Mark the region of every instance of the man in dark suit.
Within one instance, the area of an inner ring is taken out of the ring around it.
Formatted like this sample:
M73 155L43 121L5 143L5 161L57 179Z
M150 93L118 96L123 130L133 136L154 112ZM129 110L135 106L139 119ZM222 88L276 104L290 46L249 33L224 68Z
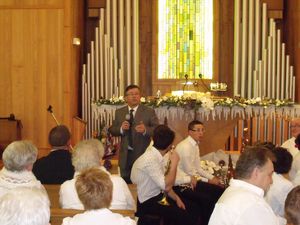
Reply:
M131 169L134 162L140 155L142 155L150 143L154 128L158 125L158 119L153 109L146 106L142 105L140 101L141 97L140 92L140 88L136 85L129 85L125 90L125 99L127 106L121 108L116 111L115 115L115 119L112 125L109 129L110 133L115 136L121 136L121 147L119 155L119 164L121 175L127 183L131 183L130 178Z
M42 184L61 184L67 180L73 179L74 172L74 168L71 161L71 154L69 150L70 140L71 135L67 127L63 125L59 125L51 129L48 138L49 143L52 147L50 154L37 160L33 167L33 172L37 179L41 181Z

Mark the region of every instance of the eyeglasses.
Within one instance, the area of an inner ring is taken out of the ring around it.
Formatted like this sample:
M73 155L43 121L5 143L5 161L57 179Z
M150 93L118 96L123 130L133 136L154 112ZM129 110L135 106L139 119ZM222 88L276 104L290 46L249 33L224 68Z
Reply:
M290 128L300 128L300 125L290 125Z
M205 129L191 129L191 131L198 132L205 132Z
M139 96L141 94L139 93L130 93L126 94L126 96Z

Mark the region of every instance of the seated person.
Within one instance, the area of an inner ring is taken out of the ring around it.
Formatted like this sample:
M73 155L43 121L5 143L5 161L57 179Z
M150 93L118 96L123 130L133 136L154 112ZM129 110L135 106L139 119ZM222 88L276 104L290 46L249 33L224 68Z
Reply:
M106 225L110 224L123 225L132 225L137 223L133 220L128 217L123 217L122 215L112 212L108 209L110 206L112 198L112 192L113 184L108 174L105 172L97 168L92 168L81 172L78 176L76 180L75 185L78 196L84 207L86 211L83 213L78 214L71 218L71 217L64 218L62 225Z
M291 190L287 196L285 203L285 214L287 221L287 225L300 225L300 186L297 186Z
M101 165L101 161L104 154L104 148L102 144L99 140L95 139L91 139L89 140L85 140L80 142L75 146L72 157L72 162L75 168L74 178L70 180L66 181L61 185L60 192L60 203L62 208L79 209L84 209L83 205L80 201L77 194L75 187L75 183L78 175L84 170L94 167L96 167L100 170L106 172L110 177L113 183L113 190L112 201L109 209L135 209L135 203L130 191L127 185L123 179L119 176L115 175L110 175L108 171Z
M272 178L273 182L270 187L265 197L266 200L272 208L275 214L279 216L284 217L284 203L287 195L294 186L293 183L286 178L291 167L292 162L293 158L290 152L287 151L287 149L281 147L277 147L272 150L272 151L275 157L275 160L273 161L274 171Z
M293 160L292 167L289 174L290 178L290 179L294 184L295 185L300 185L300 150L300 133L296 138L294 143L296 147L297 150L298 148L298 153L294 156Z
M295 140L300 133L300 118L293 118L290 123L291 135L292 137L284 142L281 147L285 148L291 153L293 157L295 157L299 151L298 152L298 148L295 145Z
M215 204L225 189L221 187L221 183L220 179L214 176L203 169L200 164L200 157L199 144L200 144L204 134L204 127L203 123L197 120L192 120L188 125L188 136L183 140L176 146L175 150L178 154L180 158L178 165L177 175L176 179L178 184L183 184L184 180L181 179L185 176L185 181L191 184L194 190L195 191L191 191L185 188L185 191L181 191L182 188L176 188L177 193L185 196L184 198L189 198L198 199L197 202L201 205L202 223L207 224Z
M153 145L149 145L146 151L134 162L131 173L131 181L137 185L138 202L137 209L137 215L139 218L139 223L143 223L146 219L145 215L158 215L166 219L174 224L182 225L183 224L197 224L200 210L196 204L185 199L181 199L172 189L175 181L177 166L179 159L178 155L175 151L170 154L168 159L167 168L164 168L164 161L163 157L168 151L172 149L172 144L174 140L175 134L170 128L164 125L159 125L154 129L153 140ZM163 191L167 197L168 205L158 203L164 196Z
M4 166L0 172L0 197L10 190L19 187L34 187L45 190L40 182L36 178L32 172L32 168L33 164L36 160L37 156L37 148L31 143L27 141L14 141L5 148L3 155L3 160Z
M240 156L237 162L235 170L235 178L231 179L229 187L224 192L216 204L209 221L209 225L241 224L246 225L280 225L286 224L286 220L275 215L272 209L264 198L264 194L269 188L272 182L272 175L274 170L272 161L274 157L270 151L266 148L258 146L253 147L247 147L243 153Z
M3 225L50 225L49 221L50 217L50 203L47 195L45 191L35 188L20 187L8 192L0 198L0 224Z
M71 135L67 127L63 125L59 125L51 129L48 138L49 143L52 147L50 154L37 160L33 168L33 172L37 178L43 184L61 184L65 181L73 178L74 172L74 168L71 162L71 154L69 150L70 140Z

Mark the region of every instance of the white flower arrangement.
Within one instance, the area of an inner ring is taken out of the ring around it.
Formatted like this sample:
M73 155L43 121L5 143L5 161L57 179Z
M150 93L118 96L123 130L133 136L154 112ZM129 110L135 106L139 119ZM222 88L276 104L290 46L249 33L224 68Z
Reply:
M214 175L215 174L222 168L214 163L216 162L205 160L201 160L200 163L201 168L208 172L209 173Z
M231 107L236 106L243 108L250 106L262 106L266 108L270 106L280 107L287 106L291 106L295 103L289 99L285 100L261 98L259 97L251 99L246 99L238 97L232 98L214 98L210 92L195 92L193 93L185 93L181 96L173 95L175 96L162 96L154 98L155 97L146 98L141 96L141 103L155 108L156 107L166 106L169 107L181 107L189 109L194 109L203 108L206 110L213 110L215 106ZM94 102L95 104L99 106L103 104L112 105L120 105L125 104L124 96L117 97L113 96L112 98L108 99L104 99L102 98Z

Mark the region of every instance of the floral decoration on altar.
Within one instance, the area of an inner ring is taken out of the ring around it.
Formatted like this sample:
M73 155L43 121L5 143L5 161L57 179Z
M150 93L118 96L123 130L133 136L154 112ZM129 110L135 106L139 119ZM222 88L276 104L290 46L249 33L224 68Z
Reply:
M219 97L211 96L211 92L196 92L194 93L185 93L181 96L167 95L166 96L141 98L141 103L155 108L165 106L169 108L172 107L180 107L188 109L196 109L202 108L206 110L213 110L215 106L232 107L236 106L238 107L245 108L248 106L260 106L266 108L272 106L278 107L291 106L295 105L293 101L289 99L282 100L276 99L261 98L259 97L251 99L247 99L239 97L230 98L228 97ZM126 103L123 96L118 97L113 97L109 99L104 99L102 98L94 102L95 105L100 106L104 104L109 105L122 105Z

